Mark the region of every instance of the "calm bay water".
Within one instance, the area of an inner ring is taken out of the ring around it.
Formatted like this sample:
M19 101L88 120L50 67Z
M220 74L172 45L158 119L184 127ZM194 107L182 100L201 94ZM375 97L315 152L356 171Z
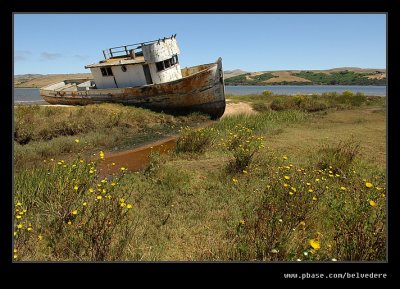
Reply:
M226 94L240 95L247 94L261 94L265 90L271 90L275 94L286 94L290 95L297 94L320 94L326 92L332 92L334 91L340 93L346 90L350 90L354 92L361 92L367 95L373 95L386 96L386 86L337 86L339 85L331 86L292 86L294 85L286 86L225 86ZM35 88L14 88L14 103L24 103L28 104L33 103L45 103L39 93L39 89Z
M35 103L46 103L40 95L39 93L39 89L35 88L15 88L14 91L14 103L24 103L28 104Z

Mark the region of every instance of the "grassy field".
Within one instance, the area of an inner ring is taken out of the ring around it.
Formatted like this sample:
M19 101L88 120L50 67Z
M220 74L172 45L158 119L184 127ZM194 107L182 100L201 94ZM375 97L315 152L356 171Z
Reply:
M120 172L105 179L97 178L96 165L108 156L93 143L91 149L97 149L95 157L84 159L71 153L69 159L59 157L30 159L35 168L25 170L22 159L14 177L15 219L14 260L201 260L322 261L386 260L386 110L384 98L369 98L354 94L315 96L277 96L267 93L261 95L230 97L235 102L249 102L259 113L248 115L231 115L205 128L190 128L183 124L176 148L167 155L152 154L147 168L139 172L130 172L121 166ZM38 147L64 136L58 136L48 141L34 139L40 134L35 129L31 141L20 147L41 143ZM79 144L75 142L76 136L67 137L62 141L73 146L81 144L84 137L90 134L90 130L82 133ZM138 120L147 115L153 120L168 116L143 111ZM15 159L21 159L21 151L15 150ZM199 122L199 116L194 116L193 122Z

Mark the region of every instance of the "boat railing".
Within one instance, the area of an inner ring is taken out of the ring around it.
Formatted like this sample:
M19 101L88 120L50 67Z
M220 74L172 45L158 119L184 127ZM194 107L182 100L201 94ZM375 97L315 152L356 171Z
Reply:
M159 39L145 42L127 45L119 46L106 49L103 50L103 54L105 59L114 58L116 58L128 56L132 57L133 59L138 56L143 56L142 48L143 46L151 44L168 39L176 38L176 34L170 37L166 37Z

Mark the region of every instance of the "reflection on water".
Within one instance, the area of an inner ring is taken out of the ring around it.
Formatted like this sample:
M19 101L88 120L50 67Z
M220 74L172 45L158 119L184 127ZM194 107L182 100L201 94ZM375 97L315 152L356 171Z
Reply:
M104 161L99 163L99 172L100 176L104 176L109 175L113 173L117 173L121 167L125 167L130 171L138 171L146 167L149 162L149 156L151 152L158 152L161 154L165 153L175 147L176 143L176 137L172 137L151 144L147 146L134 149L117 153L106 154Z

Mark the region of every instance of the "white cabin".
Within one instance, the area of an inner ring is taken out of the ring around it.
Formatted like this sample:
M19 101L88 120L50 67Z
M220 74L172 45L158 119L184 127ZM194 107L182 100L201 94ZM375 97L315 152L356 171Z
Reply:
M95 64L86 65L85 67L90 69L94 79L95 84L97 89L120 88L162 83L173 81L182 78L181 69L179 63L178 56L180 52L176 39L176 35L166 38L142 43L110 48L102 51L105 59Z

